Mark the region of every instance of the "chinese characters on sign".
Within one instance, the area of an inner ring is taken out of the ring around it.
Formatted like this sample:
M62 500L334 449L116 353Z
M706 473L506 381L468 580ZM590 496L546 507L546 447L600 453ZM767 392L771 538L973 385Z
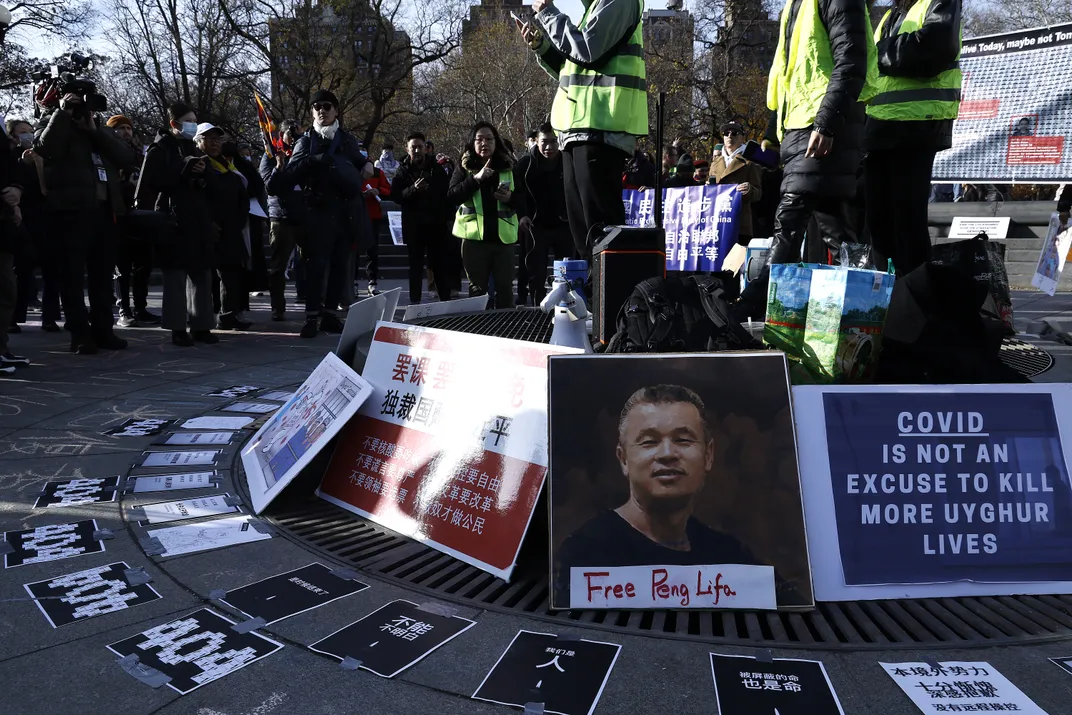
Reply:
M665 229L666 271L718 271L737 238L738 228L736 218L739 211L751 209L742 206L742 198L735 185L705 185L700 186L663 189L663 222ZM627 225L645 226L654 224L654 188L643 192L632 190L622 191Z
M754 657L711 653L710 657L719 715L739 715L745 713L772 713L818 715L845 715L821 662L797 659L775 658L763 663Z
M970 712L1018 712L1033 715L1047 714L987 662L942 662L930 664L914 662L910 663L879 663L923 713Z
M319 607L336 600L369 588L367 584L338 576L330 569L320 563L313 563L304 567L280 574L229 591L220 601L254 618L263 618L267 625Z

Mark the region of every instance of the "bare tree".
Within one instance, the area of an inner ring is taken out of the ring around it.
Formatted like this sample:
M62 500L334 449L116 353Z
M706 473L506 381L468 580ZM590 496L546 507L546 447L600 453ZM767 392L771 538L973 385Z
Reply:
M8 7L12 14L12 21L6 30L6 35L17 39L26 37L28 33L34 31L66 40L80 40L86 37L90 21L93 14L91 4L83 0L22 0ZM6 52L8 48L0 49L0 54Z
M973 0L965 2L964 11L965 35L969 37L1072 22L1072 0Z

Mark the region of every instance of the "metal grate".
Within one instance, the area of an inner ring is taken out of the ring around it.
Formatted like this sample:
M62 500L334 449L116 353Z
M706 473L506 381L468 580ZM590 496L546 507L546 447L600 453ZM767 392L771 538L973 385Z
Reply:
M289 503L274 502L267 518L279 526L284 536L311 549L403 587L476 608L524 615L554 623L559 629L574 624L614 631L640 632L665 638L816 649L869 649L988 646L997 644L1067 638L1072 632L1072 596L985 597L821 603L814 611L786 613L763 612L549 610L547 518L544 501L538 504L511 584L310 495L327 461L319 458L288 491ZM552 320L536 308L446 316L415 321L425 326L541 342L549 340ZM1001 351L1031 357L1033 369L1041 367L1040 350L1024 343ZM244 487L244 478L235 481Z
M998 358L1006 365L1028 378L1032 378L1048 370L1054 363L1053 356L1041 348L1018 339L1006 338L1003 342Z

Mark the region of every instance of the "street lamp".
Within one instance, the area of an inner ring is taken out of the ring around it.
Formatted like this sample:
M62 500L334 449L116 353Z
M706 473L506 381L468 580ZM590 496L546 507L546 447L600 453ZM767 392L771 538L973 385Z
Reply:
M0 44L4 41L7 32L12 22L12 12L5 6L0 4Z

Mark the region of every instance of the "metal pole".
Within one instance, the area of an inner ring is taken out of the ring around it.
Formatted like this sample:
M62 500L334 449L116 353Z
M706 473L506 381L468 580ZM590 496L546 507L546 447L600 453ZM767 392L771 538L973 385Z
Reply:
M656 105L656 150L655 154L656 174L654 193L654 221L657 228L663 229L663 220L662 181L661 177L662 167L664 107L666 96L666 92L660 92Z

